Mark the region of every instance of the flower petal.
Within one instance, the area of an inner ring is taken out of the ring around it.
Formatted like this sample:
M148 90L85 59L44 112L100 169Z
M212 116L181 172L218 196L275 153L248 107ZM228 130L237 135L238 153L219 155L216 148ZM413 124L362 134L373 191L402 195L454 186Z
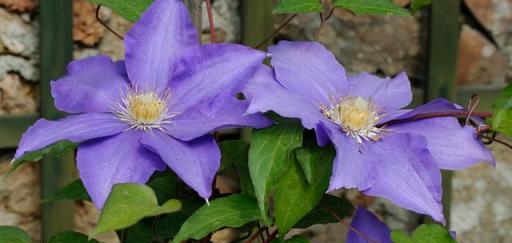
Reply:
M363 145L366 149L362 151L365 162L370 164L376 168L375 183L369 188L363 191L367 195L383 197L404 208L420 213L429 215L435 220L444 223L444 219L441 202L442 191L440 170L434 159L427 148L427 140L421 136L408 134L393 134L395 135L385 136L381 141Z
M219 94L227 90L231 91L235 88L241 89L255 70L263 61L265 57L265 53L241 45L233 44L208 44L200 47L185 58L179 71L170 83L172 96L170 106L173 112L182 113L192 106L197 105L206 100L210 100L214 98Z
M330 138L335 147L337 154L334 161L333 170L328 191L332 191L344 188L348 189L355 188L362 190L370 188L375 182L376 169L373 164L367 163L364 151L360 151L365 147L360 146L356 141L342 132L340 128L327 122L322 122L320 123L324 130Z
M365 98L369 98L384 112L393 112L408 105L412 100L412 94L410 82L405 72L402 72L392 79L386 78L381 78L367 73L363 73L355 76L349 76L348 80L349 86L349 95L354 96L360 96Z
M345 69L337 61L332 53L319 43L315 42L281 41L277 45L269 47L269 53L272 55L271 64L275 68L277 80L287 89L292 92L303 97L316 104L329 104L329 96L338 97L343 93L347 91L347 83Z
M250 103L247 113L251 113L273 111L284 117L301 119L303 126L308 129L313 129L323 117L320 111L320 108L315 106L312 102L287 90L278 83L274 78L274 74L270 68L264 65L261 65L254 74L245 88L243 92L246 96Z
M395 133L404 133L415 134L423 136L428 140L428 148L434 158L442 169L454 170L463 169L482 161L495 165L495 160L490 152L477 137L475 129L470 126L461 126L456 118L450 117L442 117L438 118L426 119L421 120L394 124L387 127Z
M24 153L42 149L59 141L65 140L73 142L82 142L90 139L114 135L122 131L128 127L128 125L120 121L113 115L109 113L87 113L80 115L72 115L57 121L51 121L44 119L40 119L26 131L22 137L15 155L15 158L20 158Z
M182 55L190 47L195 47L199 46L199 42L196 30L192 24L189 17L188 11L182 0L156 0L132 27L125 37L126 57L126 63L128 74L132 83L140 91L160 91L165 88L168 82L171 78L176 65Z
M363 207L358 207L358 208L352 220L347 237L347 243L370 243L374 242L385 243L392 243L391 237L391 233L390 229L371 212ZM351 229L356 229L356 232Z
M184 142L175 139L168 135L158 131L146 133L142 140L144 146L158 154L165 162L186 184L192 188L202 197L207 199L211 196L213 179L220 166L220 151L218 146L212 136L204 136L189 142Z
M250 114L245 114L249 103L247 100L239 100L233 95L226 93L220 95L210 102L208 101L189 109L184 113L174 117L170 123L164 125L165 130L172 136L181 140L188 141L197 138L215 130L240 127L251 127L259 129L272 125L273 122L260 113Z
M51 90L52 94L55 99L55 104L58 109L70 113L99 112L106 112L111 110L120 100L124 93L128 88L128 79L123 61L114 62L107 56L100 55L71 62L67 67L68 73L61 78L55 81L51 82Z
M113 185L120 183L138 183L142 184L148 181L151 175L157 170L163 170L167 167L160 158L154 153L144 148L140 143L140 138L143 132L139 131L127 131L111 137L93 140L80 144L77 153L77 165L80 177L84 184L96 207L101 209L110 192Z

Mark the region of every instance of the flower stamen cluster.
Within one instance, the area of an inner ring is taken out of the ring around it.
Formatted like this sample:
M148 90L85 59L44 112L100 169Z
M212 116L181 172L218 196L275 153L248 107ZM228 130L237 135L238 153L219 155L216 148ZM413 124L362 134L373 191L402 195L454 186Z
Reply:
M167 99L168 95L161 96L154 92L150 92L140 93L136 91L130 91L122 100L122 101L114 111L121 121L123 121L131 125L130 129L141 130L147 131L154 128L161 129L161 125L169 123L173 115L169 113L169 110L167 104Z
M338 100L331 98L331 104L329 107L325 106L320 107L322 114L327 118L341 127L344 132L356 140L360 144L364 141L362 140L369 141L371 140L375 141L379 140L382 129L377 127L378 123L381 118L378 111L372 102L360 96L347 96L349 97L344 97Z

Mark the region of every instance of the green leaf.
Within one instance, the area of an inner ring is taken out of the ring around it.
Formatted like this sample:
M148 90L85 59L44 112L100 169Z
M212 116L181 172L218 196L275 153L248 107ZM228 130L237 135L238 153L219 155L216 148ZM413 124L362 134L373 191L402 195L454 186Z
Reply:
M221 171L226 171L233 170L239 178L240 182L240 186L242 193L247 195L254 196L254 188L251 181L249 172L248 163L248 155L249 145L247 142L240 140L228 140L222 142L219 144L222 156L221 159Z
M149 6L154 0L132 0L128 1L124 0L87 0L94 4L100 4L110 8L115 12L123 17L129 21L134 22L138 20L140 16Z
M43 203L54 201L63 200L82 200L91 201L91 199L82 182L80 179L77 179L65 186L43 201Z
M324 224L340 222L337 218L333 216L334 212L338 217L342 219L351 215L354 209L353 205L345 198L340 198L327 194L325 194L320 202L317 207L310 212L299 221L293 228L306 228L313 225L318 224Z
M273 10L273 14L296 13L302 13L315 12L319 13L323 11L323 7L319 0L281 0L274 6Z
M313 157L318 155L319 154L314 151L318 148L314 146L307 146L299 148L295 151L295 155L301 167L306 179L308 183L312 183L314 178L313 178L317 172L317 171L319 164L317 161L318 158Z
M268 223L269 219L267 213L267 203L270 192L280 176L285 172L290 164L290 160L294 162L294 158L293 150L301 146L302 142L302 127L299 121L293 120L280 119L277 125L266 129L253 131L251 145L249 152L249 166L250 176L254 187L255 193L261 213L265 223Z
M155 230L160 239L164 239L167 241L175 236L178 232L185 221L196 211L205 204L204 199L197 197L184 201L183 202L183 206L182 210L174 213L168 214L160 218L156 226Z
M147 185L153 189L157 197L159 204L162 204L168 200L172 198L176 198L177 196L176 194L178 186L178 181L177 177L173 174L166 171L160 175L153 178L149 181Z
M276 224L281 236L284 236L293 226L318 205L326 191L328 187L329 181L332 171L332 165L335 153L332 146L321 148L316 145L314 139L307 139L303 148L297 149L305 152L301 153L301 159L305 160L309 160L308 163L316 163L310 183L308 184L299 164L296 160L279 179L275 188L274 210L275 212Z
M55 157L59 157L70 151L74 150L76 148L76 144L69 141L61 141L40 150L26 153L19 158L11 162L11 167L8 173L9 174L11 173L21 165L26 162L31 161L36 161L40 160L47 154L51 154L55 156Z
M133 225L126 229L117 232L119 237L120 241L124 243L152 243L155 239L153 231L153 226L156 219L154 218L146 218L137 223L138 224Z
M213 200L209 206L205 205L192 214L184 223L174 239L173 242L178 243L188 239L201 239L210 233L215 231L224 227L240 227L250 222L261 220L261 215L258 209L257 201L253 198L249 196L241 194L236 194L226 197Z
M309 243L309 240L303 236L299 235L295 235L295 236L283 242L288 243Z
M279 238L277 238L271 241L271 243L309 243L309 240L303 236L299 235L296 235L291 238L287 240L283 240Z
M0 226L0 243L31 243L31 239L29 235L24 231L16 227L12 226Z
M437 224L431 224L429 225L421 225L414 231L410 237L404 232L400 230L393 230L391 233L391 237L394 243L433 243L431 242L440 243L457 243L451 236L448 230Z
M408 16L411 14L407 10L395 4L390 0L335 0L334 5L338 7L347 9L353 12L357 15L391 15Z
M431 4L432 2L432 0L413 0L411 4L412 12L414 13L418 11L422 8Z
M497 99L493 105L494 116L491 120L491 125L492 129L505 134L508 136L512 137L512 83L503 89Z
M71 231L65 231L54 235L50 237L48 243L98 243L100 242L94 239L89 240L87 236L83 234L77 232Z
M175 212L181 209L181 203L177 200L169 200L161 206L158 206L157 198L154 191L149 186L137 184L115 184L101 212L98 224L89 236L93 237L102 233L122 229L130 226L136 223L144 217L155 216L162 214Z

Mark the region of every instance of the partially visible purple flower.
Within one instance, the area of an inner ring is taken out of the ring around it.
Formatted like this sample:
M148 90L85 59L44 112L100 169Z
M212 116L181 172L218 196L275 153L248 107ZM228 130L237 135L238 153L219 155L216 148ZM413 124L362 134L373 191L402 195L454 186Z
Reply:
M211 194L212 181L220 165L220 151L214 139L209 132L228 127L248 126L260 128L270 125L271 121L259 114L244 115L249 102L235 98L250 76L265 57L265 53L236 44L220 44L200 45L196 31L189 19L187 9L181 0L156 0L127 34L125 39L126 61L112 62L107 56L96 56L69 63L67 74L51 84L56 106L63 111L75 114L58 121L38 120L23 136L14 158L19 158L28 152L41 149L60 140L67 140L79 143L77 157L78 169L81 178L98 209L102 207L113 185L117 183L145 183L154 172L164 170L168 166L203 198L208 199Z
M355 215L352 220L347 236L347 240L346 243L392 243L391 237L391 233L390 229L371 212L363 207L358 207Z
M461 108L443 99L439 99L410 111L403 108L412 101L410 82L404 72L391 79L377 77L366 73L354 76L347 76L343 67L338 63L333 55L320 44L313 42L293 42L283 41L269 48L273 70L262 65L243 92L251 102L247 113L274 111L282 116L301 119L303 126L308 129L315 129L318 143L323 146L331 141L335 146L337 153L334 163L329 191L345 188L356 188L368 195L384 197L405 208L421 213L430 215L437 221L444 222L441 201L442 196L440 169L463 169L480 161L495 162L490 153L477 138L474 128L460 126L456 118L448 117L408 121L407 119L421 113L440 111L453 111Z

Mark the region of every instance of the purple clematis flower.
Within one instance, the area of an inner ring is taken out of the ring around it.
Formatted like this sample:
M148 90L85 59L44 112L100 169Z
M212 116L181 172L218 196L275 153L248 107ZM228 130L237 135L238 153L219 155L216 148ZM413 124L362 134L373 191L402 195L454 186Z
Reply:
M363 207L358 207L355 215L352 220L347 236L347 243L392 243L391 237L391 233L390 229L371 212Z
M411 111L402 109L412 101L410 82L404 72L391 79L365 74L347 77L344 68L338 63L333 55L320 44L313 42L293 42L283 41L269 48L273 70L262 65L243 92L251 102L247 114L272 110L284 117L299 118L306 129L315 129L319 145L323 146L332 141L337 152L333 168L329 191L345 188L356 188L368 195L384 197L405 208L421 213L431 215L435 220L443 222L441 199L442 195L440 169L463 169L480 161L495 162L490 153L477 138L473 127L460 127L456 118L448 117L425 119L412 121L407 119L422 113L437 111L453 111L461 108L442 99L437 100Z
M249 101L236 99L236 94L240 92L246 81L266 57L265 53L235 44L220 44L200 45L196 31L189 19L187 9L181 0L156 0L127 34L125 39L126 61L113 62L107 56L98 56L71 62L66 75L51 84L52 92L57 108L63 111L75 114L58 121L38 120L23 136L14 158L19 158L28 152L42 149L62 139L79 143L77 157L79 175L97 207L102 207L113 185L117 183L145 183L154 172L165 170L168 166L203 198L208 199L211 194L212 181L220 165L220 151L214 139L209 132L228 127L248 126L260 128L270 125L271 121L260 114L244 115Z

